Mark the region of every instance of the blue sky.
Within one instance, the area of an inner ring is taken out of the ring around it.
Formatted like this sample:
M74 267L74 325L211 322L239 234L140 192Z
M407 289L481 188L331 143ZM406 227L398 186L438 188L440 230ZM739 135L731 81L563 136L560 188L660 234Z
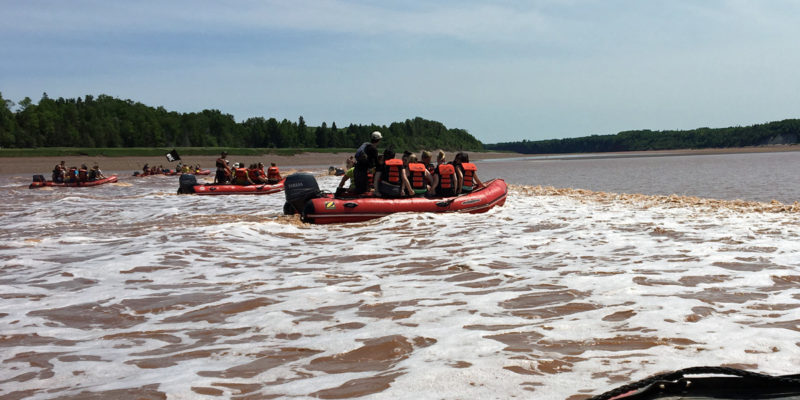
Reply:
M110 0L30 1L0 0L0 93L16 103L27 95L37 102L45 91L51 98L106 94L182 112L218 109L241 121L256 116L306 120L309 125L387 124L418 116L444 123L447 127L466 129L484 143L611 134L630 129L684 129L746 125L800 116L800 1L635 0L443 1L182 1L114 1Z

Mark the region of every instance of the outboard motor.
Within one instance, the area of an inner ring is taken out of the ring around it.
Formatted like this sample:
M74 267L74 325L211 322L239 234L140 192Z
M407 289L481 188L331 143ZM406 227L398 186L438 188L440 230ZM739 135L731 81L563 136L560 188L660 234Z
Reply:
M316 180L312 174L306 173L295 173L290 175L285 179L284 188L287 205L284 206L284 214L292 214L295 212L302 212L307 201L314 198L319 197L320 191ZM287 212L293 209L293 212Z
M190 194L194 193L194 186L197 185L197 180L195 174L182 174L179 179L179 185L178 194Z

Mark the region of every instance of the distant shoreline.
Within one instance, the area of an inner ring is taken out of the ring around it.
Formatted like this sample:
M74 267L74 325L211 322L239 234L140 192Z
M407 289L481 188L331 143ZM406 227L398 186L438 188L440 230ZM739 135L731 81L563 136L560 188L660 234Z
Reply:
M68 167L84 164L90 167L96 163L106 172L117 172L124 175L128 173L132 175L134 171L140 171L144 164L174 168L176 163L169 163L164 156L127 156L117 157L95 156L48 156L46 157L0 157L0 174L42 174L48 177L56 163L64 160ZM550 160L592 158L613 158L659 156L674 156L720 154L756 153L800 151L800 145L778 145L768 146L734 148L667 150L600 153L546 154L527 154L508 152L469 152L471 161L517 158L540 158ZM348 152L330 153L305 152L293 155L283 155L267 154L263 155L227 156L230 162L241 162L245 164L261 162L267 163L274 162L284 169L316 168L343 167L345 159L353 153ZM198 165L202 168L213 169L216 156L183 156L181 162L192 165ZM452 159L454 152L448 152L447 159Z
M691 149L659 150L585 153L532 154L514 153L506 153L515 155L509 156L498 157L498 159L518 158L523 159L562 160L591 159L646 157L688 156L697 155L732 154L763 153L800 151L800 145L774 145L770 146L727 148Z

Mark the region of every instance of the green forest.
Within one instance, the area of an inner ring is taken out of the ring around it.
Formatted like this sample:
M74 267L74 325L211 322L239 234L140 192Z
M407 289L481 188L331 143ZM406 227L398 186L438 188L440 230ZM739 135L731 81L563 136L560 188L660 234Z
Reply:
M50 99L45 92L37 105L28 97L16 103L4 98L0 92L0 148L45 148L68 147L93 148L142 148L169 147L307 149L356 148L369 138L371 132L378 130L384 134L382 145L399 151L428 149L509 151L528 154L544 154L718 148L798 143L800 136L800 119L790 119L745 127L703 128L681 131L672 130L664 131L639 130L622 132L612 135L596 135L574 138L483 144L464 129L449 129L441 123L417 117L385 126L352 124L340 129L334 122L315 127L307 125L301 115L297 120L254 117L237 123L232 115L216 110L204 110L200 112L180 113L106 95L69 99Z
M534 141L527 141L490 144L485 145L486 150L503 151L510 151L527 154L550 154L633 151L740 147L779 144L797 144L800 137L800 119L788 119L786 120L743 127L715 128L700 128L692 130L680 131L671 130L665 131L638 130L621 132L614 135L595 135L583 137Z
M204 110L200 112L180 113L136 102L103 95L71 99L50 99L45 92L37 105L28 97L16 103L3 98L0 92L0 148L72 147L99 148L168 147L295 148L356 148L370 137L371 132L378 130L385 136L381 146L391 146L400 151L426 149L483 150L483 144L463 129L448 129L441 123L417 117L385 126L352 124L340 129L333 121L329 127L324 121L319 127L308 126L301 115L296 122L282 119L255 117L237 123L232 115L216 110Z

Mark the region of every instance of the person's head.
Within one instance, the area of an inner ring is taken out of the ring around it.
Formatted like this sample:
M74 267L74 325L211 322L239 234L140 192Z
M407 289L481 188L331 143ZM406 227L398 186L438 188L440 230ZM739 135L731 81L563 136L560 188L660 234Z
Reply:
M427 164L431 162L431 158L432 156L430 152L426 150L421 153L421 159L423 163Z
M461 155L461 162L464 163L470 163L468 153L464 152L462 152Z
M221 153L221 157L223 158L227 156L229 154L225 151L222 151Z
M87 165L86 164L82 164L81 167L81 169L85 169L84 170L88 169Z
M372 143L376 143L379 142L382 138L382 134L378 131L374 131L371 135L371 141Z
M355 161L353 157L351 156L352 157L348 157L346 161L346 165L347 169L348 169L352 168L355 164Z
M64 166L65 165L65 161L63 159L60 163L61 166Z
M92 169L97 170L99 169L99 165L97 164L95 164Z
M387 160L389 160L395 158L395 154L396 154L393 149L389 148L386 148L383 153L384 161Z
M276 167L277 166L275 162L271 162L273 163L270 163L271 167Z
M411 154L406 158L408 159L408 163L417 163L417 158L416 154Z
M453 163L456 164L460 164L462 161L462 154L463 153L459 152L454 156Z
M437 162L441 163L446 161L446 154L443 150L439 150L437 156Z
M263 169L264 165L264 164L260 162L257 164L258 168Z

